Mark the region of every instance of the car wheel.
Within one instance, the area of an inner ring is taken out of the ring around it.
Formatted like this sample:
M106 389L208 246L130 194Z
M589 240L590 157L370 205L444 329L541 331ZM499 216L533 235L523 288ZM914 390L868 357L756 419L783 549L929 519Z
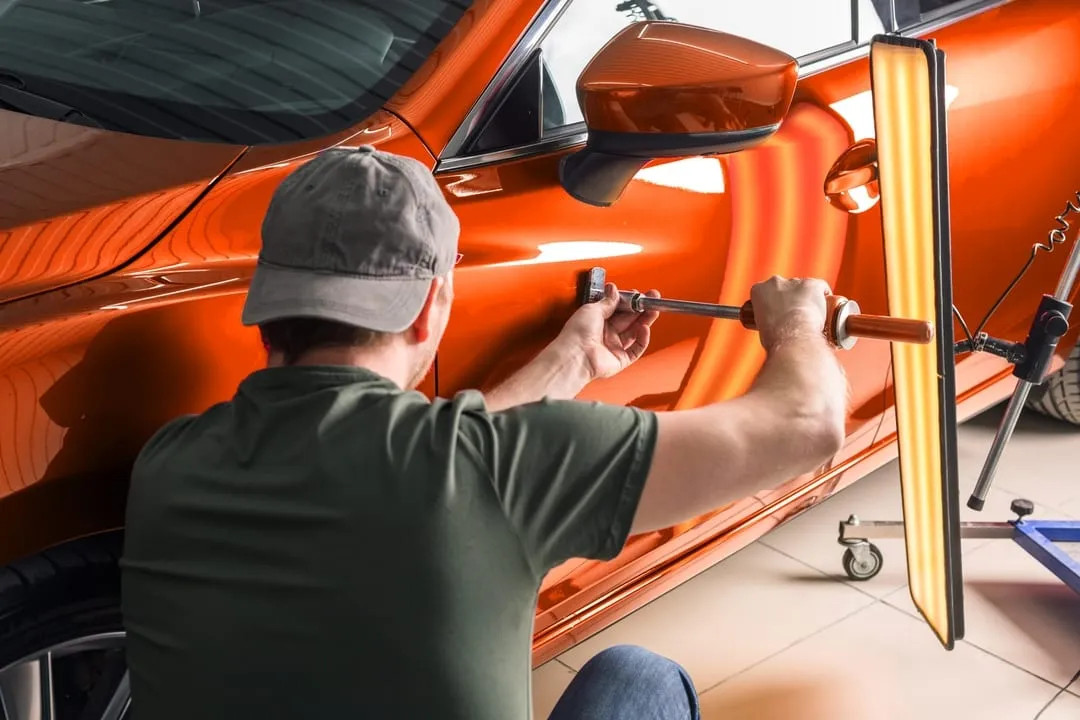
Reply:
M1033 392L1028 404L1031 408L1045 415L1076 425L1080 425L1080 340L1068 357L1065 365L1059 371L1048 377L1039 389L1037 394Z
M123 720L128 714L130 698L121 610L118 560L122 546L119 534L80 539L0 569L0 715L8 720L57 720L78 719Z

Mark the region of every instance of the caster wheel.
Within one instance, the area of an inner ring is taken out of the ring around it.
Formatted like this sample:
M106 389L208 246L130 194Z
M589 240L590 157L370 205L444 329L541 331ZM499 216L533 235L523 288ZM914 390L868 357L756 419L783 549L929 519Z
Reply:
M883 563L883 556L880 550L873 543L867 543L865 552L856 553L852 548L846 548L842 559L844 570L850 579L860 581L868 580L876 576L881 570Z

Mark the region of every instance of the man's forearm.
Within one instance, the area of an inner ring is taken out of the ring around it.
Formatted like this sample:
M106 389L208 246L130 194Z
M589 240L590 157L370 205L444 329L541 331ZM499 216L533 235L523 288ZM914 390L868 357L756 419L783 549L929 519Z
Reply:
M577 396L591 379L587 361L583 354L564 350L555 344L548 346L529 363L493 389L485 393L485 403L490 411L496 411L540 400L546 397L554 399L571 399Z
M847 394L847 383L834 350L822 336L806 335L784 339L771 351L749 394L769 396L771 406L783 409L785 417L795 423L806 422L810 427L819 426L827 435L839 433L842 441L842 428L846 416Z

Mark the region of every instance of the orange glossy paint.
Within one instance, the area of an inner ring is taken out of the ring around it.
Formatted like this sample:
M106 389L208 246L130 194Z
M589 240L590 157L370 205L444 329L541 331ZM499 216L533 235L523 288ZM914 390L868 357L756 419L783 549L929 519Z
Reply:
M794 58L765 45L710 29L660 22L646 22L628 26L609 41L584 69L576 91L589 128L602 131L632 133L711 133L768 127L779 124L787 112L797 76L797 64Z
M239 324L243 297L259 251L261 217L279 180L314 151L309 145L250 153L154 246L125 268L73 287L45 292L0 306L0 505L0 526L5 528L0 550L2 563L75 536L121 526L127 466L154 429L176 415L200 411L231 396L238 382L266 360L257 332ZM396 117L381 112L345 137L333 137L333 144L372 144L434 164L426 149ZM419 389L434 397L434 375Z
M290 168L327 146L370 142L435 166L435 160L541 6L540 0L480 0L413 78L380 112L349 131L300 143L246 150L123 137L0 112L0 253L0 394L0 564L77 536L121 526L126 468L140 445L165 419L229 398L241 378L264 361L256 333L238 323L243 294L259 248L259 224L273 190ZM824 188L831 169L865 137L860 107L870 110L868 66L864 58L802 79L779 131L756 148L728 156L657 161L644 168L613 207L595 208L571 199L558 185L558 153L437 174L462 224L462 262L455 271L456 306L438 360L438 394L491 385L518 367L550 339L573 310L578 272L599 264L618 285L693 300L742 304L753 283L772 274L819 276L870 314L887 314L880 206L872 203L856 212L829 201ZM1080 162L1074 119L1080 115L1080 75L1075 73L1080 17L1055 0L1018 0L933 33L948 57L948 83L957 89L949 110L956 303L972 325L978 322L1076 188L1067 170ZM664 531L635 536L613 562L569 562L546 577L538 599L534 661L540 663L699 572L896 456L888 344L863 340L840 356L852 385L847 442L841 453L821 470ZM756 334L732 322L666 315L655 325L650 351L625 373L586 387L583 398L661 410L694 406L735 396L750 385L764 358ZM1013 385L1003 361L989 356L960 357L957 377L962 418L1005 398ZM1022 339L1037 294L1053 286L1066 253L1043 255L987 328L996 335ZM108 183L86 183L88 161L133 169ZM53 240L26 241L34 223L53 224ZM35 130L34 155L16 144L27 126ZM115 207L116 219L147 218L144 223L110 226L106 207ZM1057 365L1080 333L1079 326L1061 343ZM15 184L38 189L33 196L10 194ZM436 376L421 388L433 397Z
M0 302L83 281L111 270L149 245L197 200L201 192L239 156L243 148L224 145L205 145L194 148L186 143L116 133L0 110L0 259Z

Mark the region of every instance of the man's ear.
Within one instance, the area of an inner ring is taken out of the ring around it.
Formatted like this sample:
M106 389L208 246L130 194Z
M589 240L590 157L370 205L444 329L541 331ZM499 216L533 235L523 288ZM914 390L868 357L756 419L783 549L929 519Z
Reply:
M433 332L433 311L443 285L447 281L442 277L435 277L432 281L422 309L410 329L416 342L421 343L426 342Z

